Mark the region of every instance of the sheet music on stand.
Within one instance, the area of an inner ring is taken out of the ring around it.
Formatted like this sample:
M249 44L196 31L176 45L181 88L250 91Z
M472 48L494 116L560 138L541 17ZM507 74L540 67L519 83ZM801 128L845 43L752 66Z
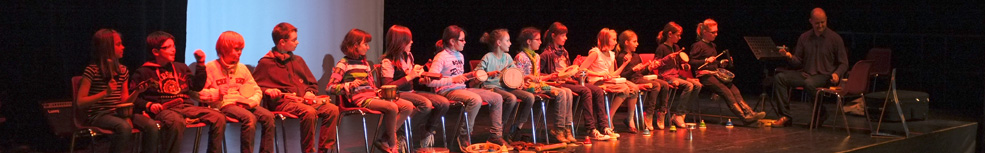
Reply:
M771 37L751 36L743 36L749 46L751 50L757 59L758 60L768 60L784 58L784 55L779 53L779 50L774 42Z
M779 53L779 49L774 42L771 37L757 36L743 36L757 60L762 62L763 69L762 73L763 79L763 90L760 96L760 101L753 110L764 110L767 103L768 92L773 88L771 83L772 81L771 76L776 72L772 71L780 63L786 63L785 59L786 59L785 55Z

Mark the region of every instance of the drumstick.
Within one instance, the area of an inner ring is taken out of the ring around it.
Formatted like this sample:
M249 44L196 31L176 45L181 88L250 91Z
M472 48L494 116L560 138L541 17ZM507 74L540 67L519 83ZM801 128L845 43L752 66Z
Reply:
M727 50L722 51L724 52L717 54L719 55L714 56L715 60L716 59L720 56L729 51ZM700 68L697 69L700 69L707 65L709 63L707 62L705 63L698 67Z

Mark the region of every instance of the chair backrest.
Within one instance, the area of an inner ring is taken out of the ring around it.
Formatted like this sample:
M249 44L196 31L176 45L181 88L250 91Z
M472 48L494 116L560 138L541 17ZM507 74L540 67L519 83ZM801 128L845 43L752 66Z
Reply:
M869 60L873 62L872 67L870 74L889 75L892 68L891 61L892 57L892 53L891 49L887 48L873 48L866 54L865 60Z
M656 55L652 53L642 53L644 54L639 54L640 58L641 58L641 62L647 62L653 60L654 56Z
M76 129L81 128L84 120L83 117L87 115L80 113L85 111L81 110L80 111L80 107L78 103L78 98L77 100L79 88L81 82L82 76L74 76L71 78L72 84L72 112L71 110L73 124Z
M471 60L469 61L470 67L470 69L466 71L474 71L477 66L478 66L481 61L482 60Z
M851 94L858 94L867 91L869 83L869 73L873 65L873 62L868 60L861 60L856 63L848 73L848 79L843 88L844 92Z

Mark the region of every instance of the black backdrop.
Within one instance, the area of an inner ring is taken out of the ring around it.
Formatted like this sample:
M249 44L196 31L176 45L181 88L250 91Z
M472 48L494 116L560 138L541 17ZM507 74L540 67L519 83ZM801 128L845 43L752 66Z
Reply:
M92 35L100 28L113 28L120 33L125 49L124 57L121 61L132 70L144 62L149 55L145 45L147 33L159 30L168 32L177 37L176 46L178 50L177 60L183 61L184 53L186 21L186 1L46 1L17 0L0 2L0 32L0 44L2 52L0 58L0 100L3 104L0 108L0 115L8 118L5 123L0 124L0 153L13 144L29 144L36 150L47 151L66 150L69 142L67 138L58 139L50 132L39 103L46 100L71 100L70 78L81 74L89 59Z
M418 59L431 58L434 53L434 42L438 40L444 27L454 24L467 30L465 53L466 60L477 60L489 50L477 41L482 33L499 28L507 28L514 37L521 28L531 26L544 30L554 21L561 22L569 27L568 41L565 46L571 54L584 55L594 45L598 31L604 27L612 28L618 31L632 29L638 33L640 43L639 52L654 52L656 45L656 34L669 21L674 21L683 26L685 32L679 45L687 47L695 41L695 28L697 23L707 18L715 19L719 24L719 35L716 41L720 49L730 49L736 61L736 81L743 92L754 95L760 94L763 63L756 60L743 40L742 36L770 36L779 44L794 45L798 36L811 28L808 22L810 10L815 7L821 7L825 9L829 18L828 26L844 38L851 63L861 60L872 47L890 47L893 51L893 66L898 69L899 88L931 92L934 107L966 111L980 112L983 99L979 95L985 94L980 88L984 73L978 68L985 65L983 50L983 15L982 4L967 2L937 3L907 2L858 2L836 3L782 2L727 2L711 3L689 2L672 3L666 2L533 2L452 2L386 1L385 7L384 28L397 24L409 27L414 34L413 50ZM421 65L428 60L417 60Z
M741 36L771 36L779 44L794 45L797 35L811 28L807 21L811 7L822 7L828 12L830 27L842 35L849 50L850 63L860 60L871 47L890 47L894 52L893 66L899 69L899 84L901 89L926 91L932 95L932 107L957 113L981 121L983 112L983 71L978 67L985 66L983 50L983 4L971 1L959 2L944 1L924 2L883 1L865 2L810 2L788 1L752 2L734 1L698 2L683 1L661 2L565 2L543 1L524 2L385 1L384 28L397 23L409 27L415 34L413 50L418 59L432 58L434 49L433 45L446 25L456 24L464 27L468 32L465 53L467 59L479 59L487 50L478 40L480 33L498 28L508 28L513 36L522 27L533 26L544 30L551 22L559 21L570 27L569 38L566 48L574 54L584 55L595 42L595 35L603 26L619 30L632 29L640 35L640 52L652 52L655 48L655 34L669 21L675 21L683 26L685 30L680 46L688 46L695 41L694 30L696 23L708 17L719 21L721 33L717 41L721 49L730 49L737 60L737 83L746 95L755 95L761 92L760 82L763 63L756 61L743 41ZM0 114L9 120L0 124L0 147L6 148L11 144L29 144L40 150L64 150L68 139L58 139L52 135L44 120L39 102L54 99L66 99L70 97L70 77L80 74L89 57L91 36L98 28L113 28L121 32L126 50L123 62L133 69L145 60L147 55L144 40L147 33L158 30L170 32L177 37L178 60L183 62L186 1L102 1L94 2L56 1L0 1L0 51L0 68L0 103ZM374 51L379 51L383 46L374 46Z

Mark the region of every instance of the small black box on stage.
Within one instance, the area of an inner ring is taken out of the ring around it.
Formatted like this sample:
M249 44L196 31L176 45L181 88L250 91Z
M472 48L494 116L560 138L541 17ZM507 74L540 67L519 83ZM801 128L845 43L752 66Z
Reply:
M59 134L71 133L74 126L73 118L72 113L75 111L72 111L72 100L48 100L46 101L42 101L41 104L45 112L44 114L51 129L55 134Z
M918 120L926 120L929 109L929 94L925 92L901 90L897 90L897 93L903 115L907 121ZM878 121L884 102L886 102L887 92L884 91L880 92L876 92L865 95L867 105L870 117L874 121ZM886 111L883 115L884 117L883 121L892 121L897 122L901 120L897 113L898 111L891 101L886 107ZM888 97L892 99L892 96Z

